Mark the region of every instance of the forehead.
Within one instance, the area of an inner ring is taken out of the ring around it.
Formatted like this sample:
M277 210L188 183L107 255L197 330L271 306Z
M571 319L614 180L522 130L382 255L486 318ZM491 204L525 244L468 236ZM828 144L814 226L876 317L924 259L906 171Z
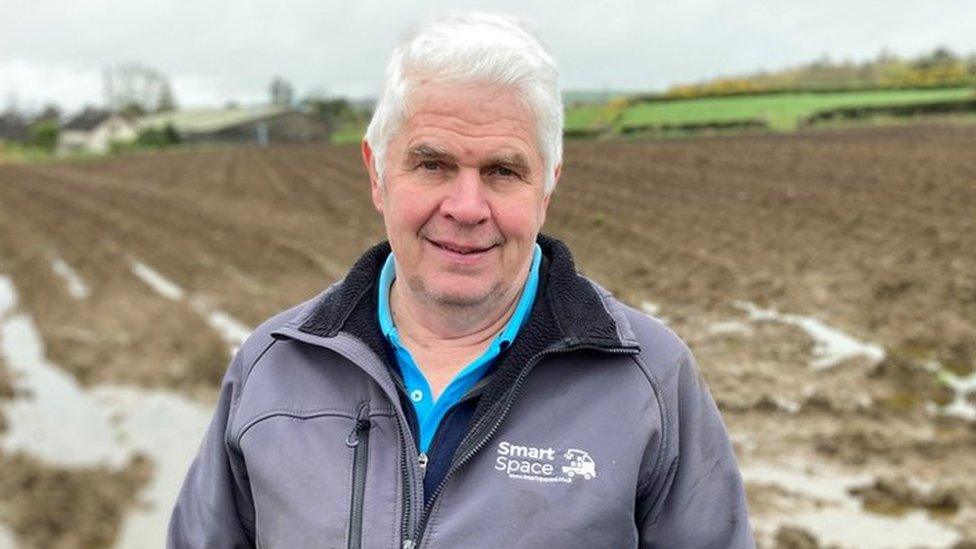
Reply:
M458 156L480 156L501 153L518 153L530 158L539 157L536 135L535 117L519 97L516 91L509 88L469 84L428 83L419 84L410 95L408 116L397 140L398 149L405 151L424 144L447 150Z

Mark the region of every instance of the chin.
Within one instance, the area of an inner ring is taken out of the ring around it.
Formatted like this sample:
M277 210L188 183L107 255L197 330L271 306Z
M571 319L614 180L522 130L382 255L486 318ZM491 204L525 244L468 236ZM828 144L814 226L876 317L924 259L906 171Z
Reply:
M429 294L431 300L444 306L459 307L469 307L479 305L484 303L488 300L488 296L483 293L461 292L433 292Z
M459 283L441 286L422 282L419 288L423 288L422 294L431 302L450 307L470 307L483 304L490 300L498 289L497 285L487 288L478 288L474 283Z

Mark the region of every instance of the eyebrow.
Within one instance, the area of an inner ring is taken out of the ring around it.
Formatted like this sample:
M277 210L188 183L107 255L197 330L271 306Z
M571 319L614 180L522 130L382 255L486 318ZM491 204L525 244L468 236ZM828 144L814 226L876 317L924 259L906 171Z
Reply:
M430 144L422 143L408 149L406 155L411 162L419 160L438 160L453 163L457 163L457 158L452 154L444 150ZM523 154L516 152L511 153L503 153L489 157L485 165L496 165L518 170L527 173L530 169L530 164L527 158Z
M441 160L455 162L456 158L451 154L446 151L428 144L419 144L407 150L407 158L413 160L418 159L433 160Z

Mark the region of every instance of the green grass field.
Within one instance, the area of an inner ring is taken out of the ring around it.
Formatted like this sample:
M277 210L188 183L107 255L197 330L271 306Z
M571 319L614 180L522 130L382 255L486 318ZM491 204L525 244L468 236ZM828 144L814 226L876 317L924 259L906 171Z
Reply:
M795 129L802 118L821 110L849 107L922 103L964 99L976 96L972 88L945 88L926 90L885 90L854 92L816 93L792 93L731 97L716 97L697 99L646 102L629 106L617 118L611 109L605 106L591 105L570 109L566 115L566 129L581 129L612 125L617 128L651 126L671 124L703 123L763 119L767 121L771 129L782 131Z
M332 134L329 141L334 144L338 144L357 143L361 141L365 133L366 127L366 123L347 123L338 126Z
M617 113L618 112L606 105L595 104L572 107L566 110L564 126L568 130L582 130L609 126L614 123Z

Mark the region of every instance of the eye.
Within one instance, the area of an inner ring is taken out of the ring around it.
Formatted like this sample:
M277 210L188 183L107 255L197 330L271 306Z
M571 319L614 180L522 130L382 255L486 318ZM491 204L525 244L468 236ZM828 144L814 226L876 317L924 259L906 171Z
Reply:
M503 166L494 166L491 171L493 174L504 178L519 177L519 173L513 170Z
M418 167L419 167L427 171L435 171L440 169L440 164L438 161L430 160L426 160L419 163Z

